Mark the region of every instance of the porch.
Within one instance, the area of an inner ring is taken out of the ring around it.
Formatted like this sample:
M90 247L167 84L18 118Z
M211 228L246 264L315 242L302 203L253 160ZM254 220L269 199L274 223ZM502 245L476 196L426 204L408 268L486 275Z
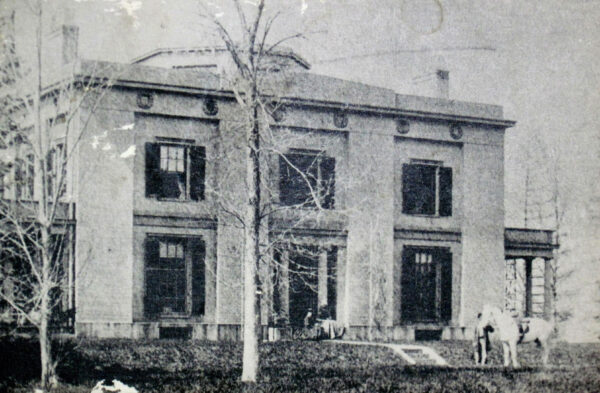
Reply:
M549 318L552 313L552 304L555 269L554 264L554 252L558 247L554 237L554 231L548 230L513 228L505 228L505 258L506 262L505 277L505 308L515 316L526 317L538 317Z

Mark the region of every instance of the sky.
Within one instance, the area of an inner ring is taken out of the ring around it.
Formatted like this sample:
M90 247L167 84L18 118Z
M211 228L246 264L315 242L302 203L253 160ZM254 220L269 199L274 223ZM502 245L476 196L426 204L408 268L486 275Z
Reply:
M600 214L600 71L596 63L600 55L600 0L541 0L529 2L510 0L272 0L266 3L281 12L271 34L276 38L302 32L306 37L286 43L311 63L313 72L394 89L399 93L419 94L412 79L441 67L450 71L450 99L503 105L506 118L517 121L517 125L507 131L505 141L505 190L506 226L524 227L525 185L529 173L528 205L544 204L556 177L564 218L561 229L567 264L576 270L569 285L581 287L578 295L570 300L578 315L567 329L569 339L586 339L599 336L600 328L590 317L600 312L600 288L597 281L600 277L600 218L591 216ZM234 27L237 22L229 1L163 0L46 0L54 23L78 24L80 31L79 51L82 57L124 62L159 47L207 46L217 42L213 32L207 28L198 4L203 3L210 12L218 13L224 23ZM529 218L528 226L550 228L555 224L548 219L538 220ZM253 0L244 0L250 8Z

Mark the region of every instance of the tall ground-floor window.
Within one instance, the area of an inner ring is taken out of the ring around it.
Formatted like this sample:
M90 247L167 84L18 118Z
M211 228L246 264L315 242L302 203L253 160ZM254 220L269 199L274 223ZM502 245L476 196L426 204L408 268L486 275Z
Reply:
M401 308L402 321L406 323L425 322L448 322L451 318L452 290L452 255L448 248L405 246L402 253Z
M312 314L312 321L316 318L336 318L337 295L336 291L337 279L337 247L326 248L315 246L290 246L275 253L276 264L273 273L273 310L278 324L288 324L294 326L304 326L308 314Z
M205 310L205 245L200 237L155 236L149 235L145 242L145 315L150 318L164 316L196 316L203 315Z

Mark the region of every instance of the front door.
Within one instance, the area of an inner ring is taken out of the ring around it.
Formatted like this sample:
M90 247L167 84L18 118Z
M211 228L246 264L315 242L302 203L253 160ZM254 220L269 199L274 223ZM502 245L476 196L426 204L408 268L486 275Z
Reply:
M318 308L318 255L315 249L307 249L297 252L290 252L289 277L289 319L291 325L299 327L304 325L304 320L310 310L313 316L317 316Z
M413 247L407 246L403 248L402 269L402 287L401 312L403 323L437 323L443 321L449 321L451 317L451 264L452 259L449 250L445 248L439 248Z

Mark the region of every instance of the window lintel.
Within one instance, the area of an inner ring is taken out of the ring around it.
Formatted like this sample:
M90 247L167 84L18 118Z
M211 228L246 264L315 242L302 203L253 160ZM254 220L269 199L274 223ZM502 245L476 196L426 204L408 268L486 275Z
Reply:
M156 143L165 144L169 144L190 145L194 145L196 140L192 139L185 139L181 138L165 137L158 136L154 139L158 142Z
M409 164L418 165L440 166L443 166L443 161L438 160L422 159L415 159L411 158Z

